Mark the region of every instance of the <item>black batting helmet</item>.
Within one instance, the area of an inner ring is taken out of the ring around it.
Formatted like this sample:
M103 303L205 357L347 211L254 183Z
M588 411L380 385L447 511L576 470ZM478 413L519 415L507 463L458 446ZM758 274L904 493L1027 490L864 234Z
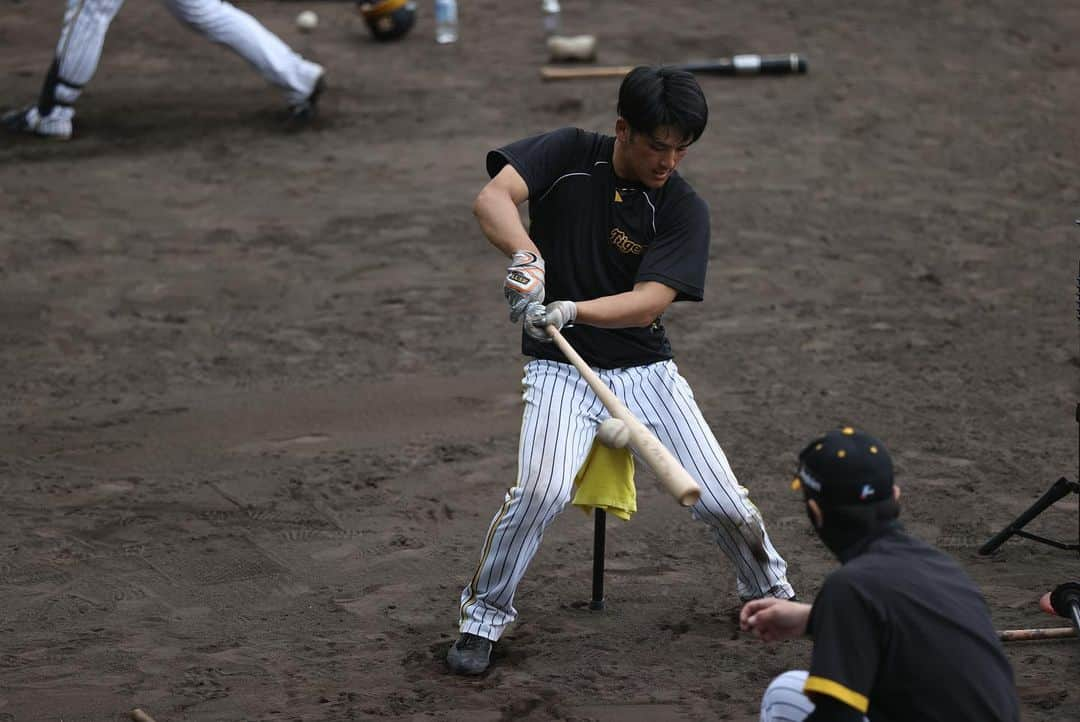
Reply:
M416 13L416 3L412 0L358 0L358 11L362 15L369 30L376 40L385 41L397 39L405 35L414 26Z

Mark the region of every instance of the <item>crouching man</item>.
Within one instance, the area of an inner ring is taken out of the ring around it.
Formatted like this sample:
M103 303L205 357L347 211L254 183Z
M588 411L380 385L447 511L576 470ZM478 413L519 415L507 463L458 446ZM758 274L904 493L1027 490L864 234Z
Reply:
M916 722L1017 722L1019 715L1012 670L993 627L986 603L973 583L952 558L905 533L899 522L899 488L894 486L892 461L880 441L850 427L830 432L808 444L799 455L799 467L792 487L802 490L807 513L819 538L843 565L827 577L812 605L767 597L748 602L741 610L740 626L766 642L810 636L814 641L809 671L788 671L773 680L763 697L761 722Z

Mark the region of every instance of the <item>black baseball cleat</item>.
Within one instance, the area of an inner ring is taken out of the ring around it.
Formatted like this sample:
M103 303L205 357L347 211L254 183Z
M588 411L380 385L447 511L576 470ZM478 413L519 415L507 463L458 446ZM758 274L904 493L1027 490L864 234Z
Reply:
M319 100L326 87L325 78L325 72L319 76L310 95L303 101L289 107L286 124L287 130L299 130L311 125L317 114L317 109Z
M471 633L462 633L459 639L450 647L447 657L447 663L453 673L464 675L477 675L483 673L489 667L492 648L492 641Z

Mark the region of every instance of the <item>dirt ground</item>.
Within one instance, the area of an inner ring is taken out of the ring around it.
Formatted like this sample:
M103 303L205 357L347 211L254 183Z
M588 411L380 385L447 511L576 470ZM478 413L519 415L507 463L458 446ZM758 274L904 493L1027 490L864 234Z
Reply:
M699 525L641 472L638 516L608 525L607 611L589 611L592 521L571 508L552 527L516 598L520 618L497 647L493 670L476 680L446 675L443 658L455 634L457 595L477 562L482 536L515 472L522 358L500 294L504 261L486 244L470 214L488 148L564 124L611 132L617 80L542 84L543 39L538 1L461 0L461 42L436 46L428 2L404 42L374 44L349 2L241 2L295 48L328 66L330 87L317 128L296 136L279 130L280 95L238 59L177 25L158 1L129 0L111 28L100 69L80 104L74 141L0 140L0 720L121 720L136 706L163 722L178 720L756 720L758 698L772 675L807 663L809 641L765 646L738 632L727 611L736 603L733 569ZM799 445L824 429L851 422L880 435L895 453L909 530L955 555L984 591L998 628L1062 625L1035 608L1038 595L1080 575L1079 555L1017 538L986 558L975 550L1061 476L1076 479L1078 375L1076 293L1080 205L1080 4L1007 0L637 3L564 0L564 30L597 34L601 63L672 62L742 52L804 52L811 73L793 78L702 78L713 117L682 169L713 210L713 246L705 304L679 304L666 317L678 361L739 475L760 507L802 597L809 599L834 564L811 534L788 482ZM61 2L0 0L0 105L35 98L59 31ZM1080 646L1069 640L1009 646L1026 720L1080 719ZM1031 529L1075 544L1079 514L1073 497L1040 516ZM305 7L321 15L318 31L302 36L292 20Z

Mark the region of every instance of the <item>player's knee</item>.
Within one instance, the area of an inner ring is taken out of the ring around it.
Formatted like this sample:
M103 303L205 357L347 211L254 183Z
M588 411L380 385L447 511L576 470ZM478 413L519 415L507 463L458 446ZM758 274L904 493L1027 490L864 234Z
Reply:
M105 0L102 2L91 4L79 8L78 13L81 22L94 22L101 26L107 28L122 6L124 0ZM71 17L75 17L74 12Z
M563 500L556 490L545 485L527 485L517 490L518 501L522 508L533 510L541 516L552 518L560 511L568 500Z
M761 711L761 722L800 722L813 711L814 705L802 692L808 675L804 670L790 670L779 675L769 684L762 698Z
M748 509L735 504L726 498L719 498L713 495L704 494L693 508L694 516L713 527L728 529L737 527L745 524L751 515Z

